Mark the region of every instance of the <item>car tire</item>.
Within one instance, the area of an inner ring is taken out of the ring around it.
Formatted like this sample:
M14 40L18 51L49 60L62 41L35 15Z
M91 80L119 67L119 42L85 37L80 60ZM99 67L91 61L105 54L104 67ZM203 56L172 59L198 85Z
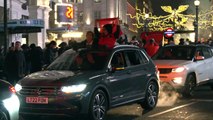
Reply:
M140 103L142 108L146 110L152 110L157 105L159 90L159 88L156 82L151 81L151 83L150 81L146 90L146 93L144 101L141 103Z
M0 120L9 120L5 111L1 109L0 110Z
M106 94L101 90L96 90L93 95L90 102L89 111L89 116L90 120L103 120L105 119L108 107L108 100Z
M196 86L196 83L194 75L190 74L191 75L188 75L184 86L183 91L182 93L183 97L192 97L194 94L194 90Z

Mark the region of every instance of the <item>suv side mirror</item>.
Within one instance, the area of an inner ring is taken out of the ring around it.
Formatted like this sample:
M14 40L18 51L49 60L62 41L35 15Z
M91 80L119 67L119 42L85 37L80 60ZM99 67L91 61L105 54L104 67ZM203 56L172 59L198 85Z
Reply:
M46 70L48 66L48 64L46 64L42 66L42 70Z
M195 56L194 59L196 61L204 60L205 59L204 56Z

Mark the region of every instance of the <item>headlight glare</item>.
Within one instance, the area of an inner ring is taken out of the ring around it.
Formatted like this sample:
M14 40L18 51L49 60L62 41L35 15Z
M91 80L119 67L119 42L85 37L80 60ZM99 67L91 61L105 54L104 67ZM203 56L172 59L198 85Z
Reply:
M86 84L80 84L78 85L64 86L61 88L61 91L65 93L70 93L83 92L81 91L85 90L86 86Z
M19 92L22 88L23 87L19 84L16 84L15 87L16 92Z
M175 84L181 84L183 79L181 78L183 77L176 77L178 78L174 78L173 81Z
M186 69L183 67L180 67L172 69L172 72L182 72Z

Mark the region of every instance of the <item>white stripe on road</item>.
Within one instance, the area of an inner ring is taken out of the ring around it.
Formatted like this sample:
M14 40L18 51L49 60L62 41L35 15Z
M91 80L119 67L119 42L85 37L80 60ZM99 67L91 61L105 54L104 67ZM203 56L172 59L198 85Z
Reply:
M193 101L202 102L213 102L213 100L211 99L192 99Z
M197 103L198 102L193 102L188 104L182 105L171 109L165 110L167 111L160 112L156 114L151 115L148 117L154 117L167 113L181 108L192 105L193 104Z

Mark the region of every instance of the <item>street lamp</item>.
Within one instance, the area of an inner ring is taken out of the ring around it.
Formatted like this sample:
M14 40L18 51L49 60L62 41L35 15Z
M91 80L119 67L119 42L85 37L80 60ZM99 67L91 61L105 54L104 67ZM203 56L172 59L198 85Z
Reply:
M194 4L196 8L196 13L195 26L195 43L199 42L198 41L198 11L199 13L198 8L200 4L200 1L199 0L195 0L194 3Z
M4 0L4 55L6 55L7 51L8 44L7 46L8 38L8 31L7 26L8 28L7 24L7 20L8 22L7 17L7 0Z

